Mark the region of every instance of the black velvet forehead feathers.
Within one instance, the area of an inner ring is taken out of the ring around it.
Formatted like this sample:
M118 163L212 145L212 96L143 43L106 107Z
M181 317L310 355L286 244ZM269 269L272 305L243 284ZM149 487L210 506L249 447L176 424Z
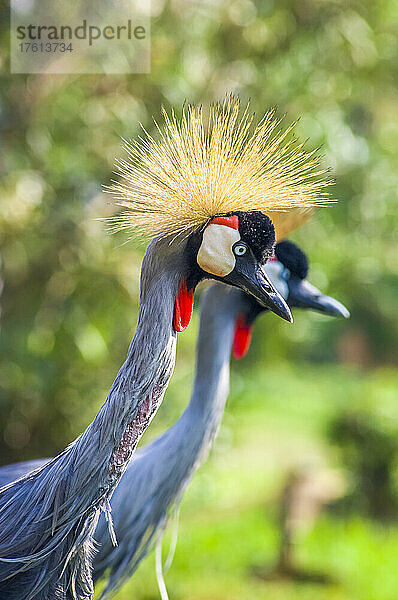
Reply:
M266 215L259 211L236 212L230 213L223 216L228 216L237 215L239 220L239 233L242 240L248 244L257 260L262 263L272 256L275 243L275 231L271 219ZM190 234L186 248L186 254L189 264L195 266L187 279L187 283L188 289L193 289L203 276L202 270L198 267L196 258L202 240L203 228L199 228Z
M289 270L292 275L297 277L300 279L305 279L308 274L309 266L307 257L301 249L291 241L285 240L276 245L275 250L275 254L278 260Z
M248 212L236 212L239 219L239 232L243 241L247 243L253 252L256 258L260 262L264 262L271 257L275 241L275 231L271 219L266 215L259 211L252 211Z

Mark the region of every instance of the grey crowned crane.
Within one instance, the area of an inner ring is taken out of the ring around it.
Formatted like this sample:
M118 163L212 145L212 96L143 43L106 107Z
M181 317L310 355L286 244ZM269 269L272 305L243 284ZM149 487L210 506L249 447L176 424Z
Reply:
M109 569L109 580L104 594L112 594L135 570L166 526L171 507L178 505L195 471L206 457L218 431L229 390L229 365L231 348L238 359L248 351L251 328L257 316L266 310L248 295L220 284L215 284L202 296L194 388L189 405L173 427L135 454L112 498L111 504L118 546L114 548L109 537L106 520L101 517L94 538L99 543L97 552L94 556L94 580L99 579ZM307 281L308 262L304 253L293 242L283 241L275 247L275 257L263 267L275 288L279 289L290 307L300 307L319 311L330 315L348 317L349 313L344 306L332 298L323 295ZM41 465L44 461L30 461L0 468L0 485L7 483ZM167 598L164 583L160 580L162 598Z
M315 205L324 199L324 188L328 183L314 153L305 151L302 145L286 137L291 127L282 132L272 111L253 129L248 111L240 112L238 102L230 98L223 103L212 106L206 125L201 108L187 107L180 118L164 115L165 125L158 128L157 140L145 132L137 141L126 145L127 157L117 163L119 179L108 189L124 210L114 226L153 237L142 262L140 300L137 329L129 348L126 360L118 373L107 398L94 420L80 436L58 456L44 466L0 490L0 598L25 600L53 598L87 600L93 596L91 557L93 536L100 513L104 512L110 521L110 498L129 462L140 438L159 407L173 370L175 359L176 332L183 330L190 321L195 287L202 279L211 278L241 288L280 316L290 321L292 316L285 302L266 277L261 265L272 256L275 239L274 227L268 213L301 209Z

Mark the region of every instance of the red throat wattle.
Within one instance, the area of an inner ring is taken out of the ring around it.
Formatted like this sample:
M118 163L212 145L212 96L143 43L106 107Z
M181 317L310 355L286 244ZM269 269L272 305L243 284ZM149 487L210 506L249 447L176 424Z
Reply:
M243 358L247 353L250 346L252 334L252 325L246 323L246 319L244 315L239 315L236 320L233 344L233 354L234 358L239 359Z
M182 332L187 328L190 322L193 310L194 292L193 290L188 290L186 284L186 280L184 279L181 284L175 300L173 319L173 325L176 332Z

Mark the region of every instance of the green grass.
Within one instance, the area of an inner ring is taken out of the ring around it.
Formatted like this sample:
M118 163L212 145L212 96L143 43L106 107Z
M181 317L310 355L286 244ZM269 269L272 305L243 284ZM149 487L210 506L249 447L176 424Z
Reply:
M267 372L253 372L243 381L238 373L233 373L231 396L219 437L209 460L199 471L187 491L181 508L179 536L174 562L166 578L170 598L177 600L240 600L244 599L309 600L396 600L398 587L398 526L382 527L355 515L339 518L332 511L324 512L302 534L296 548L297 564L304 569L328 574L333 580L332 584L301 583L289 581L263 581L253 577L252 566L272 566L276 559L278 531L276 518L279 494L287 473L293 468L303 466L314 469L326 467L340 468L336 451L328 442L325 434L329 421L342 406L354 407L376 402L385 410L390 406L397 374L387 370L363 373L340 367L291 369L283 366ZM135 575L115 597L119 600L148 600L158 598L153 554L140 567ZM164 556L167 551L169 536L165 535Z

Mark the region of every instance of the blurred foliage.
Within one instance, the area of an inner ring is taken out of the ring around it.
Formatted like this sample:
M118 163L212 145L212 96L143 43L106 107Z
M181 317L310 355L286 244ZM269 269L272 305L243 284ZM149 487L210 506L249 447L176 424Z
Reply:
M151 115L158 115L161 104L178 108L185 100L208 103L230 92L238 93L260 115L273 104L291 120L301 116L296 132L310 139L310 147L321 145L336 181L333 193L340 203L319 212L318 217L293 236L311 257L310 281L346 304L353 314L350 322L338 322L321 316L296 313L294 327L269 316L256 325L252 351L242 364L234 365L235 385L260 376L266 358L267 370L289 361L297 364L296 378L308 363L347 363L368 370L388 365L395 378L397 374L398 239L396 213L398 126L398 6L396 1L282 0L197 2L152 0L152 71L150 75L88 76L9 75L7 31L2 33L0 112L1 143L0 234L2 269L0 387L0 450L2 463L55 454L80 433L98 410L124 357L136 320L142 247L108 235L100 218L112 213L100 185L110 181L114 156L120 153L120 137L136 137L141 122L152 131ZM197 321L179 339L177 370L163 408L150 433L177 416L187 397L192 370ZM332 369L328 381L331 405L350 394L366 393L355 378L344 387ZM289 390L294 399L297 380L292 379ZM320 390L308 384L307 393L316 396ZM374 394L384 393L382 376Z

